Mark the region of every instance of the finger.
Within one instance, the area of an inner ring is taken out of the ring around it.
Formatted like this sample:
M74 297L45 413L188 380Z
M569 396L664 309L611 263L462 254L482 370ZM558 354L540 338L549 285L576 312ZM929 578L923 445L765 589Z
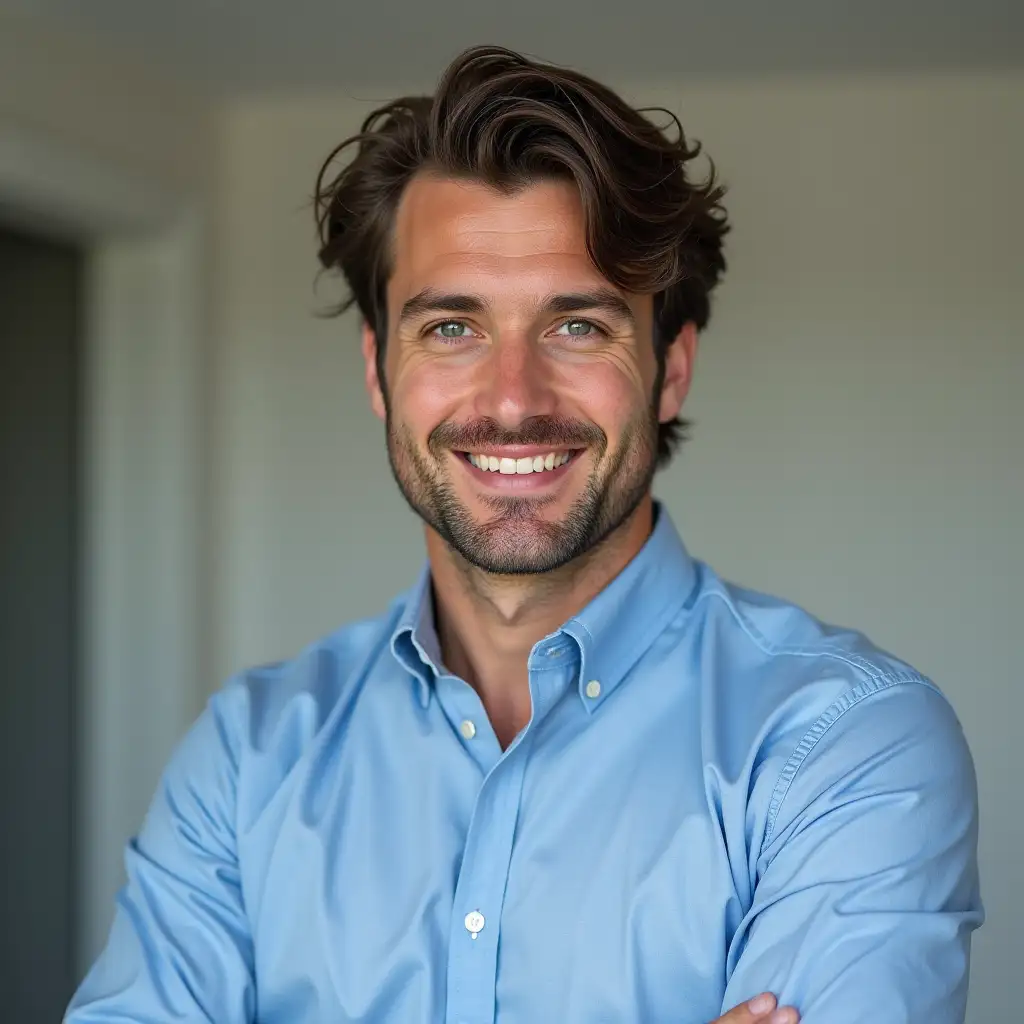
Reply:
M714 1024L751 1024L766 1016L776 1008L776 1000L773 994L766 992L738 1005L718 1019Z
M767 1015L776 1008L777 1001L774 995L766 992L754 997L745 1004L745 1008L747 1012L754 1020Z
M770 993L763 993L735 1007L713 1024L798 1024L799 1016L792 1007L778 1008L775 996Z

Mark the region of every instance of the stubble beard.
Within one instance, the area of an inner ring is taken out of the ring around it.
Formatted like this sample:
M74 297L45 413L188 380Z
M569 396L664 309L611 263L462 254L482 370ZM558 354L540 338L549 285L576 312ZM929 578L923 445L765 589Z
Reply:
M438 440L460 429L446 424L432 433L425 452L418 447L406 425L395 423L389 409L387 424L389 462L396 482L409 505L464 561L487 573L501 575L528 575L554 572L593 551L632 516L650 489L656 467L658 420L650 408L627 424L617 449L607 458L607 437L596 427L581 427L595 443L587 446L596 463L583 488L559 522L543 519L543 509L552 503L552 498L488 495L478 499L492 515L483 522L457 497L445 463L453 449ZM551 438L543 438L543 422L519 443L541 444L548 440L557 448L565 431L556 430ZM502 431L503 444L515 443Z

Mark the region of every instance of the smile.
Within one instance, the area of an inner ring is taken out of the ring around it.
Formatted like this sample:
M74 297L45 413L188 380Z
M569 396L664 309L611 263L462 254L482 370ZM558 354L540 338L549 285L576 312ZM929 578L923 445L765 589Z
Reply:
M470 475L484 488L489 491L524 493L537 491L546 493L560 483L586 449L546 451L540 446L518 446L498 447L485 451L459 451L453 452Z
M464 453L465 458L476 468L483 471L505 475L526 475L553 471L570 461L574 453L567 451L530 455L516 458L483 453Z

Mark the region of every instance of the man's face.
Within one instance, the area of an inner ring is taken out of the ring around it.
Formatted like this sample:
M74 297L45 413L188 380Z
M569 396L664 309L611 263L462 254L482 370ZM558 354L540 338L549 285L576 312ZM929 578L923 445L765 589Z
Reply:
M685 393L693 341L673 344L663 386L656 397L652 297L625 293L603 278L586 253L582 208L573 185L544 181L507 197L479 183L422 176L409 183L396 215L392 274L387 291L388 323L384 387L376 377L373 333L363 332L368 384L376 411L387 420L389 457L397 483L413 509L467 561L486 571L503 574L542 573L558 568L592 548L625 521L647 494L654 473L658 422L675 416Z

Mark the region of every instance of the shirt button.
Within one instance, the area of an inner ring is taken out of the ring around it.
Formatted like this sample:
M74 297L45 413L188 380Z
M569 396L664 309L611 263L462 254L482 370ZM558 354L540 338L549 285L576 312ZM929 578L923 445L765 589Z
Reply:
M476 939L480 931L484 928L485 922L484 916L478 911L474 910L467 914L464 920L465 927L471 935L473 939Z
M599 681L595 680L591 680L586 684L585 691L587 698L596 699L601 694L601 685Z
M459 728L462 735L467 741L473 739L476 734L476 728L474 723L470 720L467 719L462 721Z
M560 646L550 648L547 652L547 656L553 658L561 657L564 652L564 648Z

